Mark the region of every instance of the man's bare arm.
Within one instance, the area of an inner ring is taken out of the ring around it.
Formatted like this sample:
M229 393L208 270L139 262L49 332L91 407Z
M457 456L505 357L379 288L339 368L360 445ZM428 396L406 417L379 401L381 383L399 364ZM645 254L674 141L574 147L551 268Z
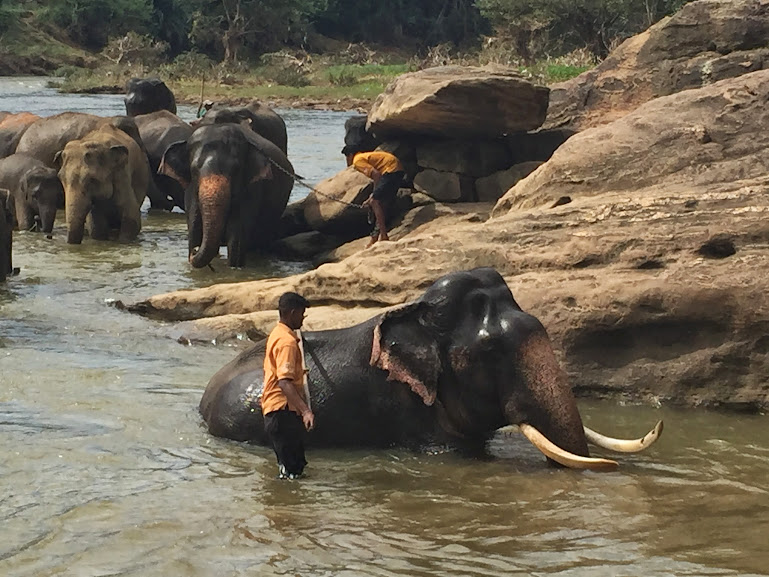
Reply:
M311 430L314 425L314 415L303 399L298 393L291 379L282 379L277 382L279 387L288 400L290 407L298 410L302 417L306 429Z

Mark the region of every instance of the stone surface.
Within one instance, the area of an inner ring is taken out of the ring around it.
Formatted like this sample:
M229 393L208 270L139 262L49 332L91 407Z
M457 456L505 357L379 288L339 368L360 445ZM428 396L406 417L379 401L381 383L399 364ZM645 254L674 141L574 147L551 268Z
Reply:
M697 186L704 190L723 186L735 180L759 177L766 174L769 161L769 111L766 104L769 93L769 69L723 81L698 90L685 91L648 102L632 113L610 124L583 131L567 141L542 168L514 186L497 204L493 214L498 215L510 210L551 204L560 196L567 195L574 200L611 191L642 191L654 186L675 189ZM595 162L585 162L589 153Z
M500 171L488 176L480 178L475 181L475 190L478 201L483 202L496 202L513 186L543 164L541 161L529 161L514 165L506 170Z
M580 130L618 119L651 99L688 89L702 87L717 81L769 67L769 3L764 0L700 0L684 5L675 15L662 20L644 32L625 41L595 68L573 79L551 86L550 103L545 128L564 127Z
M310 192L304 202L304 217L310 229L328 234L350 239L359 237L367 233L370 228L367 221L367 210L348 205L351 203L360 204L370 195L373 189L373 181L352 167L348 167L331 177L316 185L315 189L321 193Z
M502 139L483 141L476 141L452 140L428 140L416 147L416 156L419 167L438 171L453 172L475 177L486 176L510 166L512 159L506 142Z
M440 202L447 202L470 201L474 199L474 183L472 178L451 172L445 172L428 169L418 172L414 179L413 185L416 190L423 193Z
M443 66L405 74L396 78L376 100L369 113L367 129L380 138L409 134L433 135L448 138L494 138L510 132L533 130L543 124L548 104L548 88L532 84L513 69L502 67L475 67Z

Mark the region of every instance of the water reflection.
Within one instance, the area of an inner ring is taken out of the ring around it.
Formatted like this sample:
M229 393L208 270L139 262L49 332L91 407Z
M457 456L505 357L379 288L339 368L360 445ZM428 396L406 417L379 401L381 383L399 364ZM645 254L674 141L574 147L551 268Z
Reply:
M301 265L267 260L239 271L215 263L215 272L187 266L184 215L145 214L140 240L128 245L87 242L78 247L67 246L61 224L50 241L37 234L18 234L16 259L23 272L0 290L0 575L27 577L99 575L188 577L221 575L386 576L489 575L638 576L766 574L769 561L769 441L765 418L580 402L586 424L612 435L634 437L644 433L659 418L666 419L666 435L648 453L620 457L621 469L613 474L579 473L546 468L540 455L521 438L495 438L488 446L495 459L473 461L452 453L416 454L404 451L310 451L309 477L301 482L278 482L273 454L267 449L211 438L202 427L196 408L208 378L243 347L182 346L169 337L170 326L123 313L108 305L110 299L138 299L169 290L286 274ZM291 158L299 171L315 180L336 171L345 113L287 111ZM3 107L18 110L33 105L46 114L83 105L100 114L119 113L119 96L69 97L0 80Z

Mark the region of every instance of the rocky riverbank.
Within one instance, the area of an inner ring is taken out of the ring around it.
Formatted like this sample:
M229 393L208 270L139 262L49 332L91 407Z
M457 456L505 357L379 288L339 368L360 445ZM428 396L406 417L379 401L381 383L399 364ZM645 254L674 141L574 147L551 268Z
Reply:
M367 250L340 249L339 258L302 275L170 293L129 305L130 309L156 318L184 322L172 329L173 336L186 340L247 334L254 339L267 331L280 293L296 289L315 303L308 316L309 329L348 325L415 297L444 272L493 265L504 276L521 306L538 317L548 329L578 395L633 401L748 410L769 409L769 283L764 272L769 265L769 74L762 64L717 66L721 80L715 81L712 62L731 54L730 61L757 61L756 52L766 48L768 35L739 35L730 24L750 10L751 28L769 26L769 4L756 0L723 1L701 0L619 47L615 56L624 58L594 76L579 78L557 89L562 99L573 93L580 103L569 107L569 125L581 130L558 148L549 160L506 192L498 202L443 213ZM689 71L688 82L664 95L638 88L642 83L629 81L628 71L642 61L638 55L682 27L688 31L686 55L646 61L648 67L665 67L670 60ZM612 86L627 94L593 100L584 97ZM561 105L551 106L544 126L555 116ZM693 18L709 25L692 26Z

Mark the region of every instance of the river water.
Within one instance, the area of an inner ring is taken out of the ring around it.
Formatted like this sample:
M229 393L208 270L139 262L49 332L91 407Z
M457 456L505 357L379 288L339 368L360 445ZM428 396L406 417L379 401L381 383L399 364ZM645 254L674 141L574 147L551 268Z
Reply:
M18 577L74 576L199 577L254 575L345 576L533 575L588 576L769 575L769 438L767 418L598 402L579 402L586 424L615 436L638 436L661 417L666 421L665 436L645 454L622 457L616 474L580 473L546 468L540 455L522 439L496 438L488 445L494 460L470 460L452 453L418 454L405 451L310 451L307 479L297 482L278 481L270 450L212 438L202 426L196 408L209 377L245 346L181 346L171 337L172 327L110 308L110 299L135 300L165 291L297 272L302 265L268 260L243 270L191 270L186 263L186 232L183 214L146 214L139 242L129 245L87 242L80 246L67 246L61 222L50 241L37 234L16 234L14 260L23 271L0 289L0 575ZM347 113L285 110L291 160L312 183L334 173L344 165L340 150ZM123 112L121 96L60 96L39 79L0 79L0 109L48 115L71 109L106 115ZM194 111L182 108L179 114L189 119ZM294 199L306 193L297 187Z

